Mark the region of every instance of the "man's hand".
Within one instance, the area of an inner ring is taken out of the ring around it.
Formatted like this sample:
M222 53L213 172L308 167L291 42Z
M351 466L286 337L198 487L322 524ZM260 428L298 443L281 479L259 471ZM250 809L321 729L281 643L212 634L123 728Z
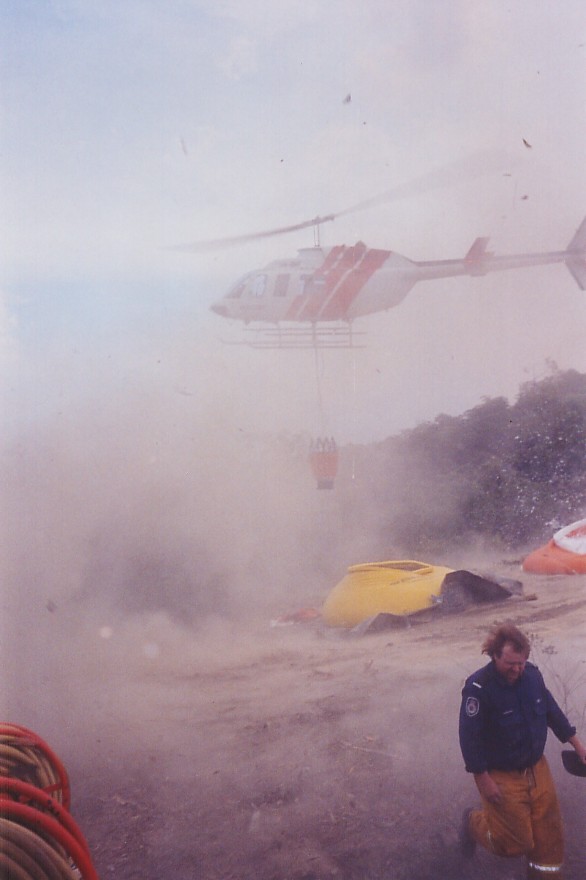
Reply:
M487 771L480 774L475 774L474 778L478 789L482 797L491 803L497 804L502 802L503 799L502 794L498 786Z

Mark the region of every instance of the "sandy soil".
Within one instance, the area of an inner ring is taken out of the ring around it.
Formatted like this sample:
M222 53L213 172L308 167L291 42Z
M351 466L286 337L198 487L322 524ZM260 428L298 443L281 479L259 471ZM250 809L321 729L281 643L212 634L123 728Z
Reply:
M465 676L484 663L479 646L490 623L509 618L537 637L534 657L585 733L586 577L544 578L522 575L525 597L451 616L433 616L423 622L361 637L328 630L320 622L270 627L270 617L295 609L280 606L249 620L209 621L199 633L173 625L163 617L135 621L119 629L85 632L95 648L69 669L68 697L81 705L76 718L62 719L46 734L70 771L73 795L72 810L89 843L100 878L199 880L447 880L451 878L508 879L524 877L522 862L499 860L482 851L467 863L458 854L456 835L462 809L477 800L471 777L464 772L457 742L459 694ZM568 880L586 877L583 835L586 783L563 772L558 741L550 737L548 754L556 778L566 821ZM499 574L520 578L518 562L503 562ZM320 598L308 596L307 605L317 604Z

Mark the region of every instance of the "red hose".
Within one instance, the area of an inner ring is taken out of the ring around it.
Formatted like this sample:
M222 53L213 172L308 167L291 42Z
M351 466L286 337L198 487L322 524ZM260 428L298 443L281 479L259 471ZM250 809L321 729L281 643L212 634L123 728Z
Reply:
M13 735L17 736L23 740L23 745L34 745L45 755L59 779L59 782L51 786L44 787L43 790L50 793L60 788L62 795L63 805L68 811L71 804L71 794L68 774L60 760L44 740L34 732L20 725L2 723L0 726L0 735Z
M20 803L32 803L36 808L53 816L77 841L89 854L89 847L79 827L69 812L53 798L40 789L33 785L11 777L0 777L0 811L2 803L8 799L4 796L8 793L15 796L15 800Z
M91 861L88 853L78 842L58 821L47 814L27 805L10 800L0 800L0 815L7 818L13 818L35 831L39 829L55 839L64 849L70 858L81 873L84 880L99 880Z

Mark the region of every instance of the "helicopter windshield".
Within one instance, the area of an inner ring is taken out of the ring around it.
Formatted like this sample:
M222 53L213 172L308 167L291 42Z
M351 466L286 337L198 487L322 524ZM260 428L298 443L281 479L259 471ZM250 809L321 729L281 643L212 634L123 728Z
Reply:
M235 299L240 297L244 291L247 281L252 277L250 273L245 274L247 275L242 276L226 295L227 298L231 298Z

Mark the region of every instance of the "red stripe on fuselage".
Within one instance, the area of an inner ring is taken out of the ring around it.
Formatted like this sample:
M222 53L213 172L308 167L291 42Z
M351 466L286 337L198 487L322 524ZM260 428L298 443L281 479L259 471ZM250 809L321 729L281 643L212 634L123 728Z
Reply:
M300 316L302 311L309 301L319 297L321 303L321 285L316 289L315 280L319 279L318 283L325 276L340 257L345 249L344 245L332 247L321 266L308 278L305 286L307 291L295 297L284 319L292 321L305 319ZM324 283L324 287L328 286Z
M346 319L349 308L357 296L371 277L384 263L392 252L384 250L371 249L366 252L363 258L341 282L318 316L320 320L333 320Z
M309 294L304 308L299 315L299 320L306 321L312 321L317 318L333 294L337 286L347 273L351 271L364 254L364 249L356 247L347 247L343 246L335 249L339 252L335 255L335 259L326 261L322 267L314 273L311 281Z

